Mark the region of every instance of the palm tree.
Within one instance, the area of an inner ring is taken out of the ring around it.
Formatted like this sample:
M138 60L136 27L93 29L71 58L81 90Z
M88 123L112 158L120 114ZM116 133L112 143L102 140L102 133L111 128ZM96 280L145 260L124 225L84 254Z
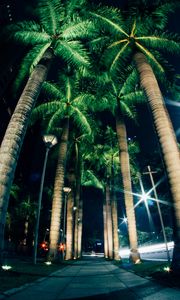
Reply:
M78 82L76 79L76 75L60 75L59 78L60 85L47 82L43 84L43 90L46 96L52 100L48 102L41 104L34 109L32 116L32 120L33 122L38 119L48 119L47 131L52 133L57 128L62 126L62 131L61 140L59 146L58 160L56 170L54 184L54 188L52 204L52 210L50 232L50 243L49 258L55 258L57 253L57 246L59 237L60 223L62 208L62 194L64 183L64 177L66 165L66 160L68 145L69 135L69 131L72 130L71 123L77 128L80 134L90 134L91 130L90 126L85 115L85 111L82 104L85 98L86 100L87 94L83 93L79 93Z
M148 26L146 27L146 22L143 18L130 15L126 20L126 25L122 19L122 15L118 9L108 8L104 8L90 14L99 22L96 22L96 29L99 23L100 28L104 27L103 36L95 39L92 43L96 46L98 43L102 45L104 40L104 63L108 64L109 69L112 74L116 71L122 70L122 66L124 62L133 58L137 68L140 78L141 85L146 94L153 117L155 126L161 146L167 171L173 200L174 206L176 227L175 236L175 247L173 259L173 269L177 268L177 261L179 269L180 265L178 255L180 240L180 186L178 178L180 177L180 164L179 151L173 128L166 108L163 99L158 83L154 74L153 69L163 76L164 70L161 63L162 59L159 53L165 51L174 54L179 53L179 44L172 34L154 30L158 27L163 30L167 22L167 14L170 10L171 4L169 4L156 7L150 14L151 18L148 18Z
M66 232L66 252L65 259L68 260L73 259L74 245L73 246L74 234L74 216L75 194L75 173L73 168L71 168L68 172L67 176L68 178L68 185L71 189L71 190L68 195L67 200L67 213Z
M84 22L80 22L79 18L71 18L73 7L69 10L63 6L59 0L47 1L49 0L39 0L36 12L39 23L32 21L26 21L11 25L6 28L6 34L21 44L32 46L22 64L17 81L19 83L28 74L32 71L7 128L0 150L0 172L1 176L0 185L0 199L1 203L0 218L0 252L3 248L4 227L11 186L12 184L17 163L32 110L35 105L38 96L42 85L46 78L50 64L56 56L66 63L71 64L75 67L80 67L88 64L88 59L81 44L76 38L85 35L84 26ZM77 5L74 0L75 8Z
M86 136L82 136L75 138L75 163L76 161L75 168L76 179L75 196L75 205L77 209L75 211L75 219L74 238L74 258L80 258L82 254L82 228L83 208L83 203L81 195L81 187L82 167L82 145L86 140Z
M118 211L116 195L115 191L116 187L115 184L115 180L117 176L120 172L119 155L119 153L117 147L117 137L116 133L112 130L112 128L108 126L106 131L105 132L105 138L106 142L105 151L104 155L109 166L110 178L110 182L111 202L112 224L113 242L113 258L116 260L120 260L119 249L118 225Z
M96 182L96 187L101 188L104 192L103 212L104 232L104 253L105 257L112 259L114 258L114 252L113 229L112 211L111 206L111 161L112 153L109 154L106 148L108 147L98 144L97 145L93 145L88 149L89 151L84 156L86 163L90 163L90 167L94 169L98 174L98 172L103 170L103 180L97 180L95 176L94 179L95 184ZM86 181L86 186L92 184L93 179L91 173L90 174L90 179ZM114 150L109 149L112 151ZM102 178L102 173L101 176Z
M135 105L136 104L144 101L144 95L142 91L137 89L137 85L138 79L136 71L131 68L133 67L128 67L121 76L113 80L106 72L98 77L96 85L98 86L96 96L92 106L92 101L88 104L90 108L96 111L109 110L113 115L115 119L116 125L116 132L118 141L119 151L119 159L120 163L123 186L124 197L127 217L128 221L128 229L131 252L130 253L130 257L135 263L139 258L139 254L137 248L137 240L136 225L132 192L130 169L129 157L127 141L127 137L126 126L125 122L127 117L131 119L135 120L136 116Z

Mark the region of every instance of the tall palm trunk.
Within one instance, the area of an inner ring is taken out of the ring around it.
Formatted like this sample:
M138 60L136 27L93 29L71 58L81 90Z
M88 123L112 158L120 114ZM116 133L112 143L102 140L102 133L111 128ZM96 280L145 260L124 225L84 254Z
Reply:
M76 189L75 204L76 208L77 208L75 212L75 216L74 233L74 258L77 259L78 257L78 235L79 219L79 206L80 190L80 184L78 185L76 185Z
M112 210L112 217L113 237L114 253L114 259L116 260L120 260L119 249L119 245L118 228L118 220L117 203L116 196L114 191L113 190L111 194L112 200L111 204Z
M79 220L80 222L79 215L79 207L80 195L80 191L81 185L80 187L81 179L81 165L80 152L78 147L78 143L76 141L75 145L76 159L76 181L75 198L75 205L77 209L76 208L75 214L74 239L74 258L78 258L78 234Z
M128 222L128 231L130 247L130 260L135 263L136 261L140 259L140 256L138 252L137 235L136 224L134 208L132 192L131 178L130 171L129 156L128 151L127 138L126 127L122 116L121 115L120 108L116 115L116 129L119 147L120 162L122 178L124 193L125 204L127 220Z
M80 191L79 205L78 216L79 220L78 221L78 257L79 259L82 255L82 239L83 223L83 201L82 196Z
M108 258L108 244L107 229L107 214L106 205L106 201L104 201L103 204L103 217L104 233L104 257L107 258Z
M110 191L110 187L109 183L107 183L106 188L106 207L107 215L106 213L107 219L107 233L108 249L108 257L111 259L113 259L113 245L112 228L112 213L111 208Z
M71 189L71 191L68 196L67 207L67 212L66 239L66 253L65 258L66 260L73 259L74 257L74 236L75 232L74 228L75 224L75 216L77 211L77 207L75 205L75 180L76 182L75 167L73 166L73 161L72 163L67 176L68 180L68 185Z
M175 244L174 249L172 264L173 269L180 269L180 179L180 157L176 139L172 125L165 105L163 99L162 95L152 69L146 59L145 55L139 52L135 54L134 58L140 77L141 84L147 96L149 105L151 109L154 122L155 126L160 142L166 168L169 180L172 197L173 202L174 206L175 224L174 239Z
M68 195L67 204L67 215L66 232L66 252L65 259L68 260L72 259L73 257L73 226L74 214L73 210L74 202L74 194L73 185L69 184L70 188L71 186L71 191Z
M69 118L66 118L65 121L61 138L61 142L60 142L58 159L55 177L54 188L53 198L52 203L52 212L51 216L50 235L50 240L49 259L51 260L56 259L57 253L57 248L59 240L60 224L61 217L62 211L63 188L64 184L64 177L66 161L68 143L69 135Z
M43 83L46 79L46 78L50 64L53 58L53 53L51 49L48 49L39 63L35 68L32 73L25 87L12 116L7 129L1 145L0 152L0 256L2 255L3 247L5 222L9 199L11 186L13 182L15 170L22 146L30 117Z

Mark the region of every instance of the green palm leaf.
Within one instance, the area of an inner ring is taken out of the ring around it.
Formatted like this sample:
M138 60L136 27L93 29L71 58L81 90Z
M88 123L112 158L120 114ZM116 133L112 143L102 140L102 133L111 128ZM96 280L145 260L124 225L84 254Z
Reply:
M87 55L85 52L85 50L80 42L76 41L62 41L57 43L57 46L55 50L55 54L63 58L65 62L72 65L76 67L87 66L89 66L89 60Z
M35 108L34 109L31 115L31 125L35 123L36 121L40 119L44 119L53 114L58 110L60 109L60 106L64 107L65 104L58 101L51 101L53 102L48 102L40 105Z
M87 120L84 114L76 107L74 107L73 112L71 115L71 120L72 118L73 122L76 126L83 134L87 134L90 135L91 133L91 128L88 121Z
M102 184L95 174L94 173L93 171L89 170L85 170L83 173L82 180L81 182L82 186L92 186L99 189L104 190L104 188Z
M85 21L81 21L80 17L75 20L70 22L70 24L65 24L62 28L62 38L66 40L92 38L95 30L94 25L91 21L87 20Z
M24 79L25 79L29 76L30 72L31 69L32 71L32 66L34 66L36 61L36 63L40 60L42 56L46 49L47 49L48 45L40 45L42 44L35 46L30 50L29 51L22 61L20 66L19 71L13 84L13 92L16 94Z
M35 12L40 22L48 33L51 35L55 35L58 32L59 28L60 21L64 18L64 8L60 1L56 0L39 0L37 8L36 7Z
M59 103L59 109L55 111L54 109L51 113L51 116L50 116L47 128L48 132L52 132L54 129L55 128L60 128L61 122L65 117L67 115L67 111L66 106L64 103Z
M179 53L180 44L179 42L179 38L177 34L174 34L165 32L161 34L159 34L158 32L151 36L150 35L146 36L137 37L136 40L141 42L141 43L147 47L153 48L158 50L158 49L172 53Z
M64 99L64 95L57 84L52 84L54 83L48 82L47 81L43 83L42 92L43 94L49 98L54 99Z
M96 18L97 20L96 24L98 27L103 25L107 30L114 34L118 34L128 37L128 34L124 31L122 26L118 25L122 22L122 18L120 13L118 9L114 8L104 7L97 12L98 13L92 12L89 14Z
M133 92L126 94L122 96L121 97L121 101L122 101L128 104L129 105L134 105L136 104L145 102L145 97L146 97L143 91L136 91L134 92Z

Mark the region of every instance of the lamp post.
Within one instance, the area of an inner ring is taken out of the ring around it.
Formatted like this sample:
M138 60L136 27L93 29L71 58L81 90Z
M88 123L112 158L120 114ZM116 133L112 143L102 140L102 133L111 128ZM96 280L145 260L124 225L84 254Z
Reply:
M71 191L71 188L69 187L63 187L64 195L65 193L64 201L64 205L63 220L63 243L65 248L65 237L66 225L66 221L67 205L67 199L68 195ZM64 259L65 249L64 247L63 252L63 261Z
M42 174L41 179L39 194L38 201L37 214L35 227L34 244L34 255L33 259L35 265L37 261L37 254L38 236L39 227L40 215L41 207L42 197L44 182L46 167L48 156L49 151L56 143L57 145L57 140L56 136L48 134L47 135L43 135L43 140L45 144L46 148L45 156L44 161Z
M151 182L153 188L154 194L156 201L159 215L160 219L161 226L163 234L163 236L165 244L167 256L168 263L170 264L170 257L168 247L166 235L165 230L164 223L163 221L161 209L158 201L158 198L155 185L154 180L152 174L152 173L156 173L151 170L150 166L147 166L148 170L148 172L144 172L143 174L149 174Z

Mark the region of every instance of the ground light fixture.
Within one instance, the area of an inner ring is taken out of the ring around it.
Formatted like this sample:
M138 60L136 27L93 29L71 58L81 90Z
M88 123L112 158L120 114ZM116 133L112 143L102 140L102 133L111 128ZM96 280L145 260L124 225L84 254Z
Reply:
M38 200L37 211L36 222L35 226L34 243L34 248L33 259L35 265L37 261L37 254L38 236L39 227L40 215L41 207L42 197L44 182L46 168L49 151L54 145L58 143L56 136L51 134L45 134L44 136L43 134L43 139L46 149L44 161L42 174L41 179L39 194Z

